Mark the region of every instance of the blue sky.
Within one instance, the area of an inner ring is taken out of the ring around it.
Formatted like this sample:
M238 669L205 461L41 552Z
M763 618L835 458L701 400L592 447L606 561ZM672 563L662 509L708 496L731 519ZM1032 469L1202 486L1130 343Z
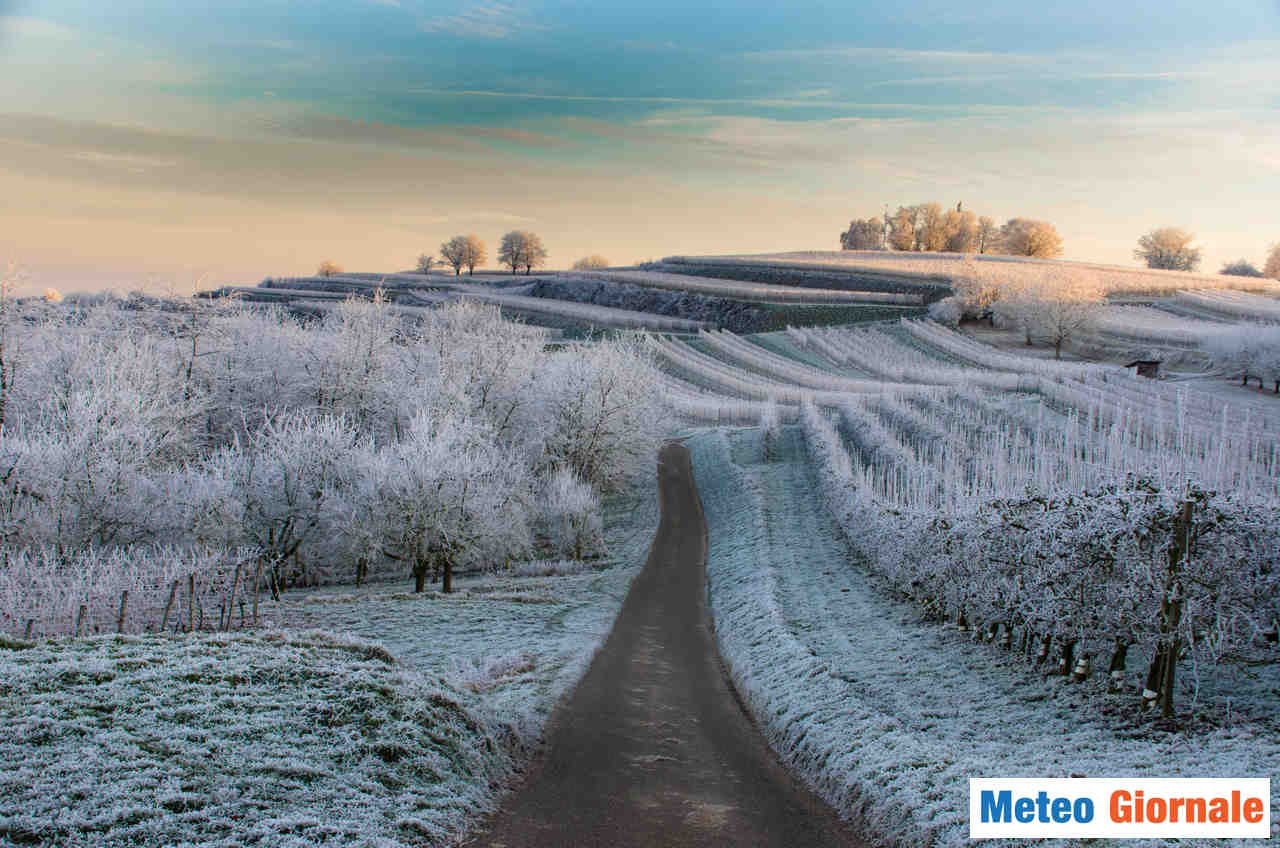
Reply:
M0 212L0 250L49 276L88 266L103 272L238 277L309 270L325 257L354 268L400 268L457 232L476 232L493 244L513 226L542 231L557 265L596 251L622 263L671 253L832 248L849 219L899 205L938 199L994 215L1046 218L1062 230L1070 258L1128 263L1136 237L1156 225L1181 225L1199 234L1209 268L1241 256L1257 261L1280 233L1273 203L1280 190L1280 7L1278 0L1048 4L908 2L454 2L415 0L164 2L157 0L0 0L0 190L16 201Z

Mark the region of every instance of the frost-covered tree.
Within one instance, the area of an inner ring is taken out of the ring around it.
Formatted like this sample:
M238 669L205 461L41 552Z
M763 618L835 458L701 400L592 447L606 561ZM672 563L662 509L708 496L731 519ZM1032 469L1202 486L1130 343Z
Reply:
M883 250L885 246L884 222L879 216L866 219L852 219L848 230L840 234L841 250Z
M573 262L572 270L596 270L609 267L609 260L598 254L594 254L583 258Z
M1195 235L1176 227L1162 227L1154 230L1140 237L1138 241L1139 246L1134 252L1135 258L1143 260L1149 268L1188 271L1195 270L1200 261L1202 251L1191 246Z
M999 228L993 218L986 216L981 216L978 220L974 249L980 254L999 252Z
M420 273L425 274L429 274L438 262L432 254L421 254L418 258L416 266L416 270Z
M464 239L464 262L470 274L473 275L476 265L482 265L487 259L487 249L484 241L474 234L468 234Z
M988 262L979 262L967 256L951 279L951 288L955 297L966 315L981 316L1001 297L1004 283L997 273L997 269Z
M504 234L498 256L499 261L511 268L513 275L521 267L525 268L528 275L533 267L540 266L545 262L547 254L539 236L534 233L526 231L512 231Z
M338 275L343 273L343 268L335 262L331 260L325 260L319 266L316 272L317 276L328 277Z
M1061 237L1051 223L1045 221L1020 218L1009 219L1001 228L999 239L1002 252L1013 255L1043 258L1053 258L1061 255L1063 251Z
M971 211L947 210L943 218L942 226L945 233L945 244L943 249L949 252L962 253L973 253L978 251L980 225L977 215Z
M1263 270L1263 276L1274 279L1280 279L1280 242L1271 246Z
M1027 294L1032 312L1032 322L1054 347L1055 358L1061 359L1062 347L1092 325L1104 303L1105 290L1095 275L1086 270L1061 267L1045 269L1042 275L1030 288Z
M890 220L891 229L889 239L890 246L896 251L911 251L920 250L918 239L919 222L921 217L921 206L900 206Z
M460 275L462 268L466 267L468 258L468 248L465 236L457 236L441 244L440 253L446 263L455 270L455 275Z
M653 394L654 369L644 337L631 334L612 346L586 345L575 348L570 355L553 359L544 369L546 395L540 401L547 424L545 447L549 461L570 467L579 478L602 490L615 486L637 470L637 460L646 464L658 442L659 399Z
M406 564L414 578L416 593L424 590L427 578L434 573L440 576L444 593L451 592L455 567L464 563L501 562L529 548L530 540L526 517L530 492L525 467L513 462L484 429L459 418L434 419L424 411L411 421L404 439L381 456L373 517L379 524L384 554Z
M544 483L540 501L543 522L548 530L552 548L556 553L578 560L604 552L603 526L600 517L599 496L590 485L582 481L569 468L555 468Z
M917 250L936 252L945 250L948 238L946 218L941 206L936 201L920 205L915 243Z

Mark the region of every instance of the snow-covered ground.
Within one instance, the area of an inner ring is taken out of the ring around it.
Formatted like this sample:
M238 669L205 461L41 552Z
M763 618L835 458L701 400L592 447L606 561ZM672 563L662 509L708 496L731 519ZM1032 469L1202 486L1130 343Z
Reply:
M961 846L968 835L968 777L1272 777L1272 809L1280 786L1280 725L1266 705L1245 701L1227 721L1174 732L1161 731L1135 718L1133 696L1108 696L1092 684L1068 685L1059 677L1047 677L993 645L973 643L952 629L924 621L913 607L890 598L856 562L822 503L821 487L796 427L784 430L772 461L765 462L759 429L704 432L688 440L709 526L708 580L719 646L743 699L780 755L844 815L862 824L888 845Z
M492 809L504 786L533 750L550 709L575 685L610 629L632 578L642 565L658 521L652 482L606 505L606 535L612 559L601 568L517 567L531 576L464 576L455 595L412 595L411 582L293 593L267 612L274 625L255 634L198 634L190 637L128 636L0 645L0 845L95 846L367 846L379 848L452 842L472 819Z

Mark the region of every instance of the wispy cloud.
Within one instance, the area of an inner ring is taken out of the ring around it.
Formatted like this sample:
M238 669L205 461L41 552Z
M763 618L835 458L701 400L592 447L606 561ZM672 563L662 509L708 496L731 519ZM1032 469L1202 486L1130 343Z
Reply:
M0 13L0 39L40 39L60 41L78 40L81 36L76 30L50 20L34 17L6 16Z
M179 159L123 153L114 153L90 150L71 153L69 157L73 160L111 167L120 167L135 173L139 173L156 168L172 168L180 164Z
M423 19L419 24L421 31L432 33L446 33L465 37L491 39L506 39L518 34L545 31L549 27L533 20L528 11L502 2L479 3L475 2L465 6L456 14Z
M494 142L528 148L556 148L566 146L569 142L558 136L518 128L498 126L449 125L438 128L418 128L378 122L366 122L333 115L302 114L283 121L270 121L267 125L272 132L282 135L336 143L392 146L415 150L438 150L454 152L481 152L495 149Z

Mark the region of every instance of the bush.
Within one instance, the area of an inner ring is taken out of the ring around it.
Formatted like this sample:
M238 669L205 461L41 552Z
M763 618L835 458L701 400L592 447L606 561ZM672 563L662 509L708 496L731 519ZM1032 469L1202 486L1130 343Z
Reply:
M933 320L948 327L957 327L964 313L962 297L956 296L951 296L935 302L928 307L928 316Z

